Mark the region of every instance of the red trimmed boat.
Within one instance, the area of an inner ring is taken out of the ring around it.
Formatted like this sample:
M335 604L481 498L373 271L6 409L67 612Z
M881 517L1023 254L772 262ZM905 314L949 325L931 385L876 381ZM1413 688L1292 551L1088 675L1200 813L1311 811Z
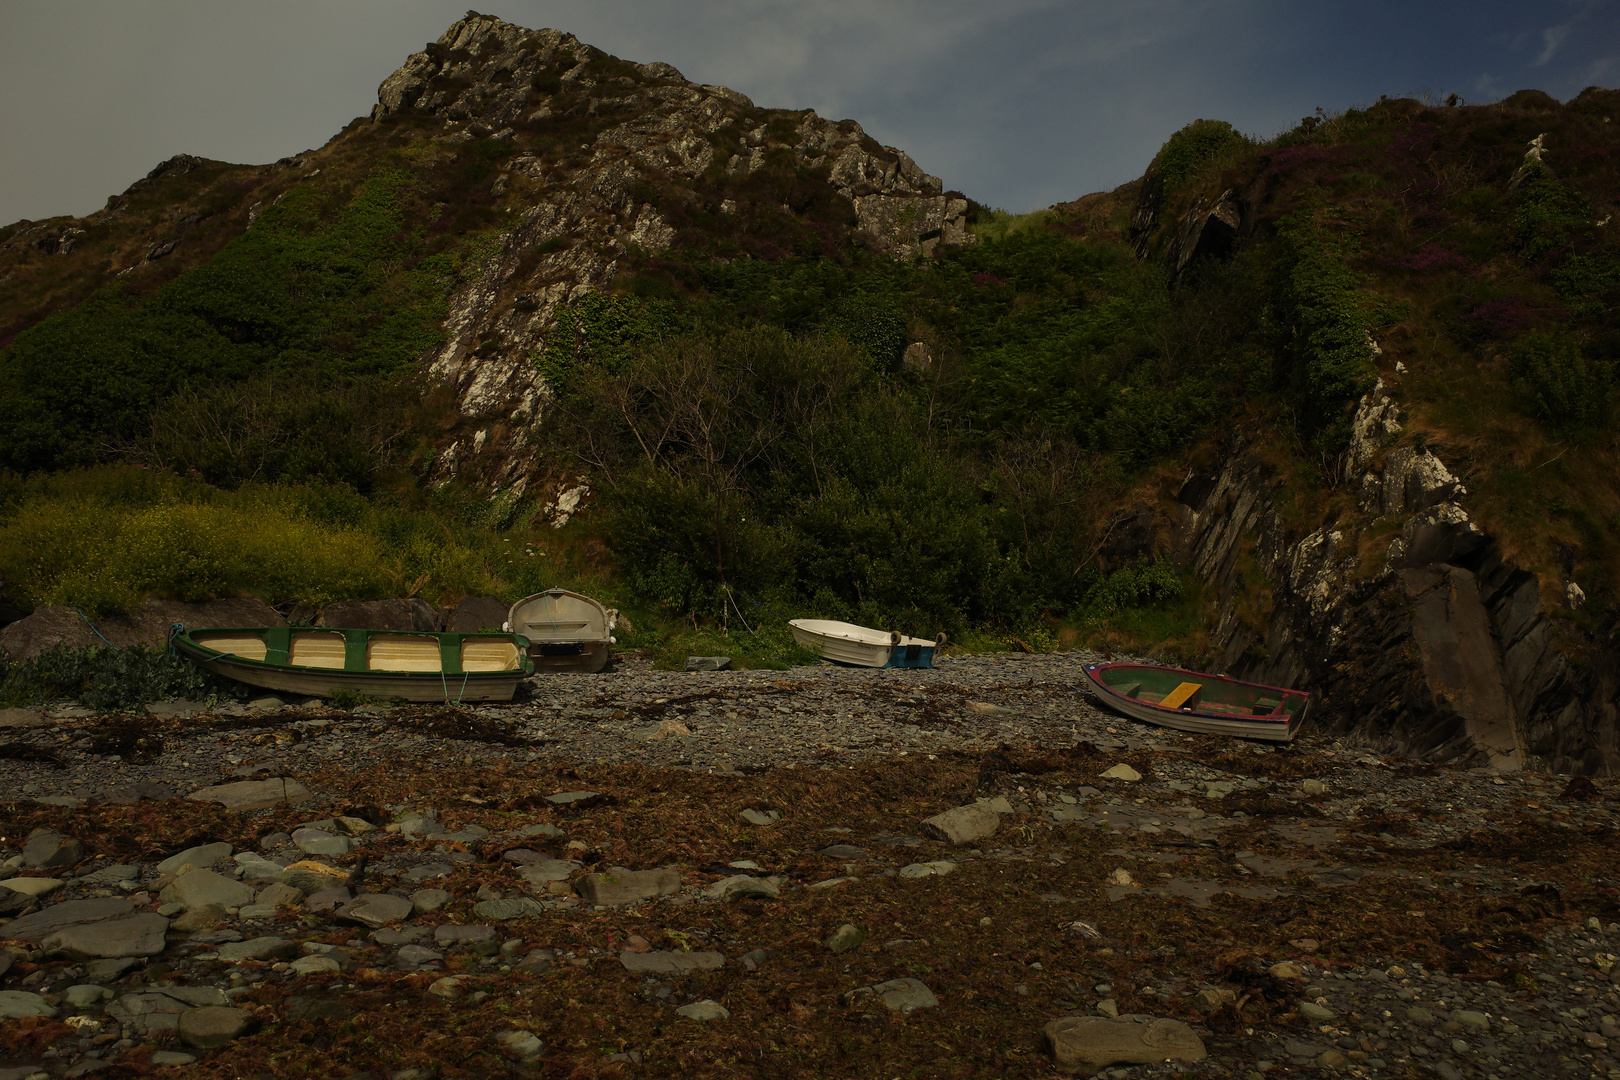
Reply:
M1127 716L1176 730L1282 742L1293 740L1312 699L1307 692L1239 681L1231 678L1153 665L1122 663L1098 663L1083 666L1092 693L1101 703Z

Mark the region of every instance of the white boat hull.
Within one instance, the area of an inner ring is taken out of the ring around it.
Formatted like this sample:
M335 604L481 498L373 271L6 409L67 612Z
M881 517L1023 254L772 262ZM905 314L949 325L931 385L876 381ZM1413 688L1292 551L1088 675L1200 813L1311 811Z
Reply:
M796 641L803 646L816 650L824 659L840 663L873 668L897 667L920 668L933 666L934 653L939 643L832 620L807 620L790 620L790 627Z

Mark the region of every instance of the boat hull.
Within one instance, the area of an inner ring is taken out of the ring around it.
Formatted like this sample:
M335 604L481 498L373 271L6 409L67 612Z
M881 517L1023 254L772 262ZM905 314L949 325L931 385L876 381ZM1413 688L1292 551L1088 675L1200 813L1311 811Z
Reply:
M1275 742L1293 741L1309 709L1311 696L1297 691L1251 683L1195 672L1146 665L1088 664L1083 668L1091 694L1102 704L1125 716L1175 730ZM1119 690L1120 676L1148 672L1173 679L1183 685L1198 679L1197 686L1213 686L1224 692L1220 696L1241 702L1246 694L1253 701L1266 701L1268 695L1277 694L1277 709L1264 715L1241 716L1228 711L1194 707L1169 708L1128 695Z
M593 599L564 589L555 588L520 599L509 608L507 626L511 632L521 634L531 640L528 655L539 673L593 673L602 671L609 663L615 614Z
M534 669L524 654L529 642L515 634L440 634L327 628L296 630L284 626L201 630L175 636L174 647L206 670L263 690L322 697L344 690L369 697L419 702L510 701L519 685ZM307 644L314 665L291 662ZM287 656L286 662L271 662L270 656ZM389 665L415 670L387 670Z
M828 620L790 620L790 628L795 639L802 646L816 650L824 659L844 664L874 668L903 668L920 669L933 667L937 643Z

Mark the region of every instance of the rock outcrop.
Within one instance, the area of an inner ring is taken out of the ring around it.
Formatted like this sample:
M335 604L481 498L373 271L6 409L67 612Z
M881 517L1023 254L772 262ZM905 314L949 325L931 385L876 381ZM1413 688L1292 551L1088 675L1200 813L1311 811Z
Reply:
M613 280L628 252L657 252L676 241L676 226L648 197L649 189L686 192L680 215L735 213L728 199L704 206L692 183L717 172L740 182L773 160L789 162L849 204L849 223L867 244L902 258L931 253L940 244L967 244L966 199L951 197L903 151L877 144L854 120L831 122L813 113L760 109L736 90L690 83L668 64L620 62L558 30L531 31L489 16L470 14L382 82L372 117L381 124L394 117L442 120L441 140L523 140L521 133L587 119L591 135L566 153L525 149L512 156L494 183L495 192L521 195L520 216L452 300L445 340L424 359L432 375L454 386L460 411L473 422L471 433L442 450L435 463L437 479L474 472L492 488L513 499L530 483L531 460L521 434L541 421L549 390L535 364L560 311Z
M111 645L120 649L139 644L155 649L166 644L171 627L178 622L189 629L221 627L284 625L281 615L261 601L251 598L228 598L192 603L150 598L129 613L91 621L72 608L52 605L43 606L0 631L0 651L16 663L63 643L75 649Z
M1605 653L1577 666L1567 656L1568 633L1544 604L1538 576L1511 564L1463 506L1466 489L1432 450L1388 445L1401 431L1396 407L1381 382L1360 401L1343 479L1358 491L1359 511L1300 536L1279 508L1270 471L1255 447L1237 441L1220 469L1187 474L1168 510L1170 551L1222 597L1212 642L1216 668L1247 679L1313 690L1315 723L1383 750L1429 760L1513 770L1532 764L1554 771L1610 773L1620 761L1620 656Z

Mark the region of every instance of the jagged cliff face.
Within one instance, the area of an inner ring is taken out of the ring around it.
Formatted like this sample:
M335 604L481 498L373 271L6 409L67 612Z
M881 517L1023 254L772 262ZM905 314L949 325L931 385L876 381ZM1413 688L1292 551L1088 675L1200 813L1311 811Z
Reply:
M452 298L445 342L424 359L432 374L454 386L461 411L475 422L472 433L446 448L437 459L435 480L471 474L510 494L521 493L533 467L522 435L544 421L548 390L532 359L542 351L560 310L614 281L631 253L654 253L679 241L677 225L645 196L654 189L686 219L737 214L719 179L739 183L783 159L841 206L841 230L899 258L927 254L940 244L967 244L966 199L945 196L940 179L926 174L902 151L878 145L853 121L831 122L812 113L757 109L746 96L723 87L692 84L670 65L617 62L557 30L530 31L491 17L469 14L382 83L372 121L383 124L397 116L442 118L444 140L519 139L553 125L596 119L591 137L563 151L538 139L511 158L494 183L496 192L516 201L514 226L493 247L473 281Z
M1476 526L1465 506L1467 490L1433 451L1392 444L1401 432L1399 411L1381 381L1360 402L1342 480L1358 493L1356 510L1302 536L1280 510L1274 475L1257 447L1238 440L1218 470L1190 472L1165 501L1170 543L1176 557L1212 586L1217 598L1211 645L1223 670L1266 683L1308 687L1316 694L1315 723L1391 753L1508 771L1530 766L1562 772L1611 772L1620 761L1620 657L1608 650L1581 650L1560 631L1558 611L1579 604L1579 590L1565 583L1546 610L1541 579L1505 560L1497 544Z

